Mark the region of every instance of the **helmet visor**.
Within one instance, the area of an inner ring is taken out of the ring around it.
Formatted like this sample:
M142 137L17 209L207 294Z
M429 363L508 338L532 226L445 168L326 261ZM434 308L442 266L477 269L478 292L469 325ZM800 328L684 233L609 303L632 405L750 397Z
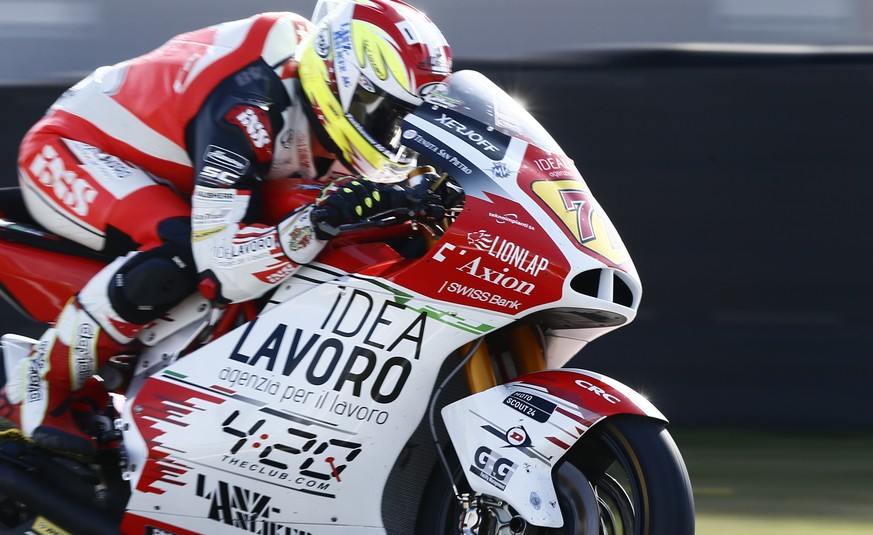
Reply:
M416 107L399 99L382 90L359 83L353 95L347 114L352 123L371 144L393 163L402 165L413 164L417 154L403 146L400 141L401 125L404 117Z

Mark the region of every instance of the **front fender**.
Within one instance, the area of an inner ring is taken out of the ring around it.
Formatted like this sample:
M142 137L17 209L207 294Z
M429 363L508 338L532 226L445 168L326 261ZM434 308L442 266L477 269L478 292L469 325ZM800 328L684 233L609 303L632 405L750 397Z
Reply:
M473 491L497 497L506 501L529 523L545 527L560 527L564 524L552 478L552 470L562 457L591 427L604 418L620 414L632 414L654 418L666 422L666 418L654 406L638 393L614 379L589 371L573 369L559 369L537 372L522 376L513 381L464 398L443 408L442 416L468 482Z

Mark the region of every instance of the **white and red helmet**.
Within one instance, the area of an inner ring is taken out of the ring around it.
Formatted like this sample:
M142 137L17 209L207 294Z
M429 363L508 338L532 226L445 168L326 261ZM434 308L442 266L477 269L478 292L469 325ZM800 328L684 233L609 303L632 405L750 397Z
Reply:
M405 3L394 0L319 0L312 19L316 29L298 55L300 80L305 95L315 115L341 158L359 173L374 180L391 181L401 179L415 166L415 155L400 145L400 122L409 111L422 102L422 96L428 86L442 81L451 71L451 51L443 35L424 13Z

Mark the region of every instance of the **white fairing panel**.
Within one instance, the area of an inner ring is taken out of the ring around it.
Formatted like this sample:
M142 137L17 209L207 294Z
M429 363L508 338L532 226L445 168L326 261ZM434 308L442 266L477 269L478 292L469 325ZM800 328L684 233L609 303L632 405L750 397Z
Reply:
M156 511L174 525L202 533L241 533L233 524L241 519L298 529L302 533L342 533L341 526L356 526L354 533L382 533L382 492L392 465L424 414L440 365L451 349L482 335L466 325L483 325L484 317L470 311L448 315L427 313L426 305L413 299L400 304L393 294L356 280L356 287L324 283L309 288L207 346L183 358L149 380L125 409L125 442L140 445L140 455L132 450L130 462L138 465L129 511L154 518Z
M578 407L571 407L559 399L535 388L516 384L498 386L448 405L441 412L472 491L507 499L527 521L539 526L559 527L564 524L552 478L552 467L568 449L558 444L572 444L587 428L577 429L578 422L556 411L559 406L574 415L591 418L593 413L581 414Z
M520 377L514 382L498 386L460 400L445 407L441 413L470 487L475 491L508 501L531 524L547 527L559 527L564 524L552 478L552 472L557 463L590 428L606 417L618 414L633 414L666 421L662 414L641 395L614 379L584 370L563 369L538 372Z

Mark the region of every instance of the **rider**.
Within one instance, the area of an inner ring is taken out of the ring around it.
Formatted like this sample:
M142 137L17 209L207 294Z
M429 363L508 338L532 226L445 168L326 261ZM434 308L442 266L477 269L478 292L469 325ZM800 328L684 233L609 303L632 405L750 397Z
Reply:
M143 327L171 315L197 292L221 305L261 297L321 251L328 238L316 232L310 219L313 206L326 207L339 223L355 221L384 209L404 196L388 195L385 184L404 179L415 166L415 156L399 145L399 121L419 102L425 86L442 81L451 70L451 51L439 30L421 11L396 0L319 0L311 22L293 13L266 13L180 35L143 56L97 70L66 92L25 136L19 154L20 184L28 211L46 229L118 258L95 275L67 305L8 381L9 401L21 404L17 424L38 446L76 456L91 456L95 441L75 424L69 400L111 356L134 351ZM264 217L263 192L272 180L294 177L318 184L319 197L275 222Z

